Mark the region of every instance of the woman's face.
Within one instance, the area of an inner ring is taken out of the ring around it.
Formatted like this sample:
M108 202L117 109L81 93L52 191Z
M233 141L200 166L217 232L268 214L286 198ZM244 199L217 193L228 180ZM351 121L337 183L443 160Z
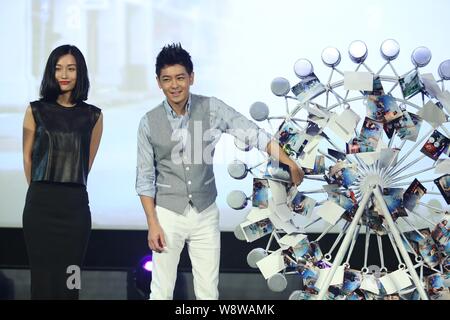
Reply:
M77 76L77 71L76 60L72 54L66 54L59 59L56 65L55 78L59 85L62 93L69 92L73 90L76 84Z

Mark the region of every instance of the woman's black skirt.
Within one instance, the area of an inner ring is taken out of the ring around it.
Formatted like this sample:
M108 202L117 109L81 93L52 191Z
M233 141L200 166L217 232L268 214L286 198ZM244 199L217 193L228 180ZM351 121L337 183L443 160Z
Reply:
M88 242L91 229L91 216L87 191L85 186L75 184L31 182L28 190L23 215L23 228L30 266L31 274L31 299L78 299L81 283L80 272Z

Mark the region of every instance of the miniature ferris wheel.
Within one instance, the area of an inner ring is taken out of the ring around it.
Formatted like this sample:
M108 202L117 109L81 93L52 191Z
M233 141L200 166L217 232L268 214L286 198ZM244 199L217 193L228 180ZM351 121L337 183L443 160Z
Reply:
M287 274L297 274L301 276L303 286L290 294L290 299L316 299L353 300L376 299L444 299L448 297L450 277L449 268L449 213L439 202L450 203L449 115L450 111L450 94L445 87L445 81L450 79L450 59L439 64L437 82L432 74L420 71L431 61L431 51L425 47L418 47L411 53L412 69L402 74L397 72L393 61L399 56L400 46L394 39L388 39L381 44L380 51L384 64L375 72L366 63L368 49L364 41L353 41L348 48L349 57L356 65L354 71L340 71L341 54L338 49L331 47L324 48L321 59L330 70L327 82L321 82L314 72L313 64L307 59L296 60L293 70L300 81L293 86L283 77L275 78L271 84L272 93L284 101L285 115L269 116L269 108L264 102L255 102L249 109L254 120L267 122L280 146L305 172L304 182L298 187L292 187L288 168L267 156L262 163L252 165L236 160L228 166L228 172L234 179L243 179L250 173L253 177L253 192L251 197L236 189L227 196L229 206L237 210L245 208L251 199L252 207L245 220L234 230L238 239L250 242L268 236L267 247L252 249L247 256L248 265L260 271L273 291L282 291L287 287ZM349 264L356 242L360 237L364 238L365 248L363 266L357 270ZM397 268L388 271L384 260L383 237L387 239L398 261ZM310 239L309 228L320 221L324 224L323 232L314 239ZM336 238L330 248L321 248L321 241L327 233ZM377 270L367 264L369 255L378 255L381 266ZM421 206L440 214L438 220L429 218L419 211ZM236 140L235 145L244 152L250 149L247 145ZM371 237L376 237L378 248L369 245ZM425 203L423 199L430 196L438 201Z

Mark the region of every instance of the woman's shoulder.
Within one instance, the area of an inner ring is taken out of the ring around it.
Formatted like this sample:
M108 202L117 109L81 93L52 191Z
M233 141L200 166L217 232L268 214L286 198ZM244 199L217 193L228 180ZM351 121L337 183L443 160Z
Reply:
M37 100L29 102L29 106L33 107L31 108L38 107L41 105L41 102L42 104L41 100Z
M34 115L37 112L41 112L41 111L43 108L43 104L41 100L37 100L29 102L29 104L27 108L27 110L30 109L33 113Z
M90 104L87 103L83 101L83 102L80 103L80 105L87 108L91 111L95 113L101 113L101 109L98 107L94 105Z

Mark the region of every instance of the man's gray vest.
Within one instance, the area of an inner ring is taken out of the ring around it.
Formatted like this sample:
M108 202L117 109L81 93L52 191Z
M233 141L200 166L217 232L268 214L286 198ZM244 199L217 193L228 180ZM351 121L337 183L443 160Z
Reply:
M149 112L150 140L154 151L156 191L155 199L156 205L163 207L175 212L182 214L189 202L200 212L206 209L215 201L217 194L213 169L213 163L204 163L203 150L208 149L212 160L214 149L212 140L204 141L204 132L210 129L210 98L191 94L190 116L188 126L189 137L185 149L181 148L181 142L172 138L173 130L167 116L167 112L162 104ZM175 149L178 160L176 164L171 158Z

